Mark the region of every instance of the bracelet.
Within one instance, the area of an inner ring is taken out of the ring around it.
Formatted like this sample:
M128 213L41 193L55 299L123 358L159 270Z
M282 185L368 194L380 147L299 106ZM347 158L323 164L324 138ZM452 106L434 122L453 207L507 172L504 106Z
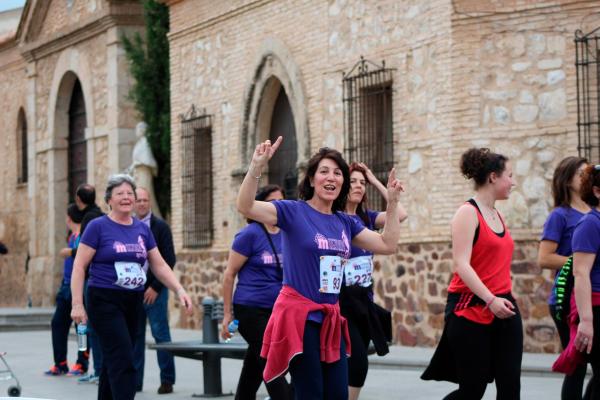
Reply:
M185 289L183 287L179 288L176 292L176 295L179 296L180 296L185 293L186 293Z
M488 309L494 301L496 298L496 296L495 296L491 298L486 304L484 308L484 309Z
M255 176L251 174L252 177L257 180L260 180L262 175L262 171L258 176Z
M79 303L75 304L72 304L72 308L79 307L77 306L82 307L83 307L83 304Z

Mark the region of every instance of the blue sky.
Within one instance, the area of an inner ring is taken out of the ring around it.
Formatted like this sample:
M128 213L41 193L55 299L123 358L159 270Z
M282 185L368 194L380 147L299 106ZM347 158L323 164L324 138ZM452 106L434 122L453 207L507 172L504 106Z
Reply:
M24 6L25 0L0 0L0 12L20 7Z

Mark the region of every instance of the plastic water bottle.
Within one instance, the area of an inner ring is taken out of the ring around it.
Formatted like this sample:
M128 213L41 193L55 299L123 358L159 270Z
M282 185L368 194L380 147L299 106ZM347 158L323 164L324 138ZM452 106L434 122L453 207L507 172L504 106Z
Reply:
M239 322L237 319L234 319L234 320L230 322L228 326L228 330L231 334L235 334L236 331L237 333Z
M80 351L86 351L87 349L87 325L82 323L81 323L77 325L77 329L78 349Z
M235 319L231 321L228 326L228 332L233 336L238 329L239 321L236 319ZM227 343L231 340L231 336L230 338L226 339L226 343Z

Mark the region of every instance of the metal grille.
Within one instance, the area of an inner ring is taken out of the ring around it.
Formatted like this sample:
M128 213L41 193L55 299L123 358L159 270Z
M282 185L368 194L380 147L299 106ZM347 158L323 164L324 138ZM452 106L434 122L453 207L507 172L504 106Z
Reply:
M17 179L18 183L26 183L28 179L27 147L27 123L23 109L20 109L18 119L18 177Z
M213 238L213 203L212 199L213 185L212 154L212 115L207 115L205 111L198 113L193 105L188 113L181 116L182 128L182 170L183 230L183 245L187 248L198 248L211 246Z
M598 28L585 35L579 30L575 32L576 58L577 96L577 103L578 119L577 123L578 131L578 151L580 156L586 158L592 162L600 162L600 103L599 99L600 85L600 66L599 62L600 52L598 32L600 28Z
M387 183L387 174L393 165L393 138L392 95L393 69L385 68L385 60L381 66L364 59L361 55L361 59L343 78L344 123L345 133L345 154L349 162L364 162L381 182ZM373 186L369 185L367 192L370 208L380 210L385 208L385 200Z

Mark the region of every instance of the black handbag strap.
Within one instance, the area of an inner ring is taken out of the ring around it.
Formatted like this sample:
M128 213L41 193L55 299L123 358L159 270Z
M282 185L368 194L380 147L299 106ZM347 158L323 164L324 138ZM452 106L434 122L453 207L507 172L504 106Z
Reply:
M278 256L277 251L272 240L271 235L263 224L261 223L260 225L264 231L266 235L270 245L273 251L274 256L278 267L281 268L281 263Z

